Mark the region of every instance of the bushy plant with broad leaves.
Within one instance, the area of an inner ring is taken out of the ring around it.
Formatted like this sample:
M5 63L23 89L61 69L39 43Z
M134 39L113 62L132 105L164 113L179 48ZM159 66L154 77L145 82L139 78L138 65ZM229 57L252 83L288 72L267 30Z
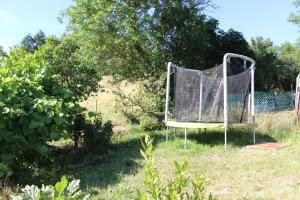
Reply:
M175 170L175 174L174 178L164 183L160 174L158 170L155 170L154 165L154 159L152 155L153 147L152 145L153 139L147 135L142 143L142 148L141 153L146 161L145 177L144 182L146 188L145 192L138 190L136 200L143 200L154 199L161 200L165 199L172 200L182 199L191 200L212 200L214 199L211 193L207 195L205 189L208 183L208 179L202 176L195 176L194 178L184 175L189 165L187 161L185 161L181 164L174 160Z
M35 185L27 185L23 188L22 189L22 193L21 193L17 195L13 195L11 196L11 200L86 200L90 199L90 195L85 195L79 190L80 180L74 180L70 182L68 180L65 176L63 176L60 181L55 184L55 186L50 185L46 186L44 185L40 188Z
M111 139L113 132L113 126L110 120L103 123L103 120L100 114L96 113L91 113L90 111L89 115L89 118L86 119L86 122L84 130L84 143L87 150L93 153L104 153L108 150L109 146L111 143Z
M18 49L12 51L0 69L0 165L0 179L14 174L16 170L22 171L37 166L37 164L48 156L48 141L58 140L62 137L70 137L68 131L74 121L74 116L84 110L77 102L70 91L61 84L58 78L47 66L47 65L38 53L30 54Z

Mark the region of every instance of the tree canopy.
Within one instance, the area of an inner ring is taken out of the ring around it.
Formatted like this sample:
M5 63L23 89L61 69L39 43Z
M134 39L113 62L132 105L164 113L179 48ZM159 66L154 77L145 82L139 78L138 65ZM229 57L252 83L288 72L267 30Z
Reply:
M300 0L295 0L293 3L297 10L296 13L294 13L290 14L290 18L289 16L288 21L294 24L299 25L300 23Z
M102 77L98 73L95 67L89 65L81 61L77 55L79 48L78 44L76 42L73 38L68 36L64 36L60 39L52 36L47 38L44 45L40 48L40 52L43 58L49 65L51 69L58 77L63 85L70 90L71 90L74 96L81 100L88 97L91 93L97 91L99 87L98 83Z
M191 0L169 1L170 0L159 1L154 0L148 1L108 1L96 0L90 1L80 0L76 0L73 6L67 9L65 13L69 20L68 30L71 30L80 47L81 60L95 66L99 67L103 74L113 74L117 79L138 80L144 80L152 76L159 76L166 70L165 63L169 61L189 67L202 69L207 68L222 62L223 54L229 51L238 52L249 55L250 52L246 41L241 33L231 29L227 32L222 30L218 27L218 21L203 14L203 9L211 5L209 1Z
M41 46L45 44L46 36L44 32L40 30L40 31L33 36L30 34L26 35L22 40L20 45L20 49L21 48L26 51L31 53L37 50L39 46Z
M5 52L2 46L0 46L0 57L8 57L7 53Z

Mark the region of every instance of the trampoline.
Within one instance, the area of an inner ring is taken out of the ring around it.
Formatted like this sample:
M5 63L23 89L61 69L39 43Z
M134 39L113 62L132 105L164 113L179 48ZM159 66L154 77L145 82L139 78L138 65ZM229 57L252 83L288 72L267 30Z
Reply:
M255 129L256 125L255 116L254 91L254 80L255 62L253 59L243 55L228 53L223 56L223 64L204 70L187 69L176 65L170 62L168 64L166 89L165 122L166 127L185 128L185 147L186 149L187 129L190 128L204 129L215 128L224 128L224 148L227 149L227 133L229 127L247 127L253 129L253 142L255 145ZM166 131L166 142L168 139L168 131Z

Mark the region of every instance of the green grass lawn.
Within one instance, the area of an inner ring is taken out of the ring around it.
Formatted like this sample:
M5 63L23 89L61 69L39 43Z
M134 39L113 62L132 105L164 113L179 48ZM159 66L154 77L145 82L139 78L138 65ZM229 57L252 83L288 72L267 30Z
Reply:
M230 130L229 135L229 144L228 151L224 151L222 131L189 131L188 138L187 149L184 149L184 143L183 130L177 130L177 134L174 136L171 129L170 134L169 141L165 143L165 135L160 131L150 133L154 138L154 150L155 168L159 170L165 181L172 178L174 170L173 161L176 160L181 162L185 160L189 161L190 166L187 172L190 176L197 175L203 175L211 180L206 190L221 199L297 199L300 194L300 136L297 130L289 131L281 130L282 132L275 131L268 134L257 134L257 141L261 142L268 141L278 141L290 145L285 148L274 150L258 150L245 148L245 145L252 143L252 134L246 130ZM74 178L81 179L81 187L84 192L92 193L93 199L133 199L136 194L136 189L143 189L144 167L145 163L140 154L139 149L141 148L140 140L145 133L136 130L131 133L123 134L117 134L113 136L113 145L107 155L87 155L79 158L78 160L56 170L57 174L49 180L46 176L43 183L53 183L63 175L67 175L70 179Z
M279 141L290 145L285 148L274 150L257 150L245 148L245 145L252 143L252 136L250 132L246 130L231 130L229 133L229 147L227 152L224 152L223 145L223 131L189 131L188 138L187 149L183 148L184 143L183 132L178 130L175 137L170 131L171 138L166 142L163 134L159 131L151 134L154 138L154 152L155 166L161 173L165 180L171 179L173 171L173 160L182 161L186 160L190 162L190 166L188 172L191 176L196 175L203 175L211 180L207 189L220 199L297 199L300 195L300 139L297 133L293 132L286 132L284 137L277 132L269 134L257 134L257 139L259 142L270 141ZM106 157L85 159L81 164L73 166L65 172L69 175L81 179L83 189L92 194L94 199L130 199L134 198L137 188L143 189L143 167L145 163L139 153L140 146L140 139L144 134L136 132L123 135L115 135L113 139L113 146L109 153Z
M189 130L188 137L187 149L184 149L184 135L183 130L178 130L176 135L170 130L170 139L166 143L163 131L157 131L152 134L154 138L154 152L155 166L161 173L166 181L171 178L174 171L173 160L182 161L187 160L191 164L188 170L189 176L198 175L203 175L211 180L206 190L221 199L298 199L300 195L300 131L299 126L295 126L293 120L293 112L281 112L277 113L258 114L257 143L272 141L288 144L285 148L274 150L258 150L246 148L246 145L252 144L252 135L250 130L230 130L228 136L229 148L225 153L223 144L224 140L222 130L193 131ZM113 146L109 153L106 157L100 159L96 162L89 162L73 166L71 170L67 170L68 174L81 179L84 190L93 194L93 199L133 199L136 194L136 189L143 189L143 172L144 162L139 152L140 146L140 138L145 134L138 130L134 130L124 134L116 134L113 138ZM100 107L100 112L112 114L113 107ZM124 123L124 119L115 115L113 118L116 123ZM105 96L100 97L105 99Z

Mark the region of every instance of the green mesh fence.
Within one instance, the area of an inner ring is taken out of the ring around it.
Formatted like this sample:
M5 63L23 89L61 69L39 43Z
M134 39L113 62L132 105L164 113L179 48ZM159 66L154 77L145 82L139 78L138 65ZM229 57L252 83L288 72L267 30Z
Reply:
M295 107L295 94L292 92L272 93L274 92L255 92L255 104L256 112L272 112L288 110L293 110Z

